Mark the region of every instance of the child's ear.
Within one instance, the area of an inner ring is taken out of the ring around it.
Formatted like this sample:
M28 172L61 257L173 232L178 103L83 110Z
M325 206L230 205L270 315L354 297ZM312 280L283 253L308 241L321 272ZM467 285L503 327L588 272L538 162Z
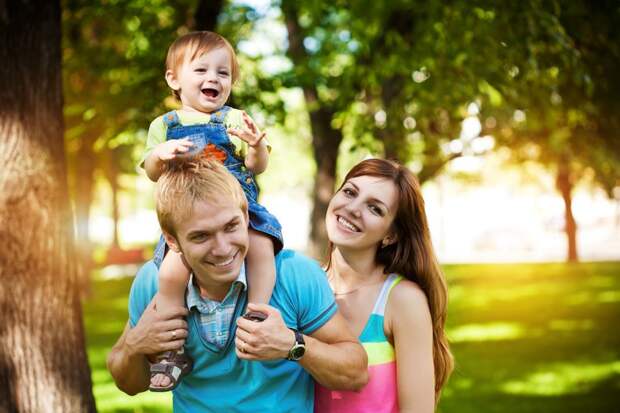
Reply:
M177 253L182 253L180 249L179 245L175 237L168 233L164 231L163 234L165 240L169 248L173 251Z
M167 83L170 88L176 91L180 90L180 85L177 78L172 70L167 70L165 74L165 78Z

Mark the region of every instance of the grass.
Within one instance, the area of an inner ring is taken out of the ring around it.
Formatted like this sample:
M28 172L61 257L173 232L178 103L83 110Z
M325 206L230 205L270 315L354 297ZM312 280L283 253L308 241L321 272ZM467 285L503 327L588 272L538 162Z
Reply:
M615 395L620 391L620 333L616 329L620 320L620 262L579 264L458 265L445 267L450 291L448 332L456 362L456 369L443 393L439 411L443 413L496 412L620 412ZM130 398L117 390L105 368L105 357L127 321L126 304L131 278L104 281L95 277L91 297L85 304L85 318L89 359L93 373L94 391L99 412L169 412L171 408L170 396L166 394L146 393Z

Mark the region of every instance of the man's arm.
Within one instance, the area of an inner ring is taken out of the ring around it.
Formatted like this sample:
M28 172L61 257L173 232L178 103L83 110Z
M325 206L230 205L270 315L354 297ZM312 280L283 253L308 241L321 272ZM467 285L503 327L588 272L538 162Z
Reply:
M187 310L181 307L165 313L158 313L155 309L154 299L145 310L135 327L131 328L128 322L121 336L108 355L107 360L107 367L119 389L128 394L134 395L148 389L150 380L148 356L169 350L179 349L183 344L187 335L187 323L181 318L187 314Z
M304 339L306 343L306 352L299 362L313 377L318 382L327 388L346 390L359 390L367 383L368 379L366 352L350 331L344 318L337 312L329 321L308 336L304 334ZM238 326L236 339L237 353L238 357L247 360L269 360L286 358L295 341L294 334L285 324L278 310L270 306L262 304L248 304L248 311L259 311L268 315L267 319L260 323L241 318L237 319Z

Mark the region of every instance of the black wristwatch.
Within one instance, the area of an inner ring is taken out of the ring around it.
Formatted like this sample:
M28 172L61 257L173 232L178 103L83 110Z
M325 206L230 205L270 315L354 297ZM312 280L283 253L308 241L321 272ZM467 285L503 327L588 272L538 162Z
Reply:
M295 335L295 343L288 353L287 360L296 361L301 359L305 353L305 342L301 333L295 329L291 329Z

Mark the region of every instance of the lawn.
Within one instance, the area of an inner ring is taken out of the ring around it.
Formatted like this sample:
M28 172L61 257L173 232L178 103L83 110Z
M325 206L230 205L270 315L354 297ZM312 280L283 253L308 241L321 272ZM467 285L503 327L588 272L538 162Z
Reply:
M620 262L577 264L460 265L445 267L450 291L448 331L456 361L456 369L442 397L439 411L443 413L496 412L620 412L616 397L620 392L620 332L616 329L620 320ZM169 412L171 403L168 394L146 393L131 398L117 390L105 368L106 354L122 330L127 319L126 304L131 278L101 280L95 277L91 296L85 304L85 317L88 351L93 377L95 395L99 412Z

